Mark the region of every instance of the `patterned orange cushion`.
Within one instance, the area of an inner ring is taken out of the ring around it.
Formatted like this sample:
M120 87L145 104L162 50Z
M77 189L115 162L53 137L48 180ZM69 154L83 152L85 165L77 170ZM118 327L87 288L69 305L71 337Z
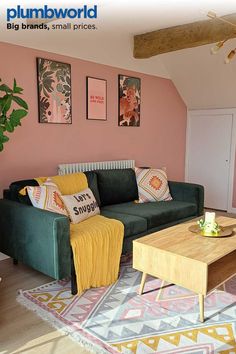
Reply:
M26 186L28 194L33 206L42 209L61 214L68 216L63 200L61 198L61 194L56 184L51 181L51 179L47 179L47 181L41 185L39 186Z
M166 172L160 169L155 169L135 168L136 177L137 181L139 196L139 203L151 202L162 201L167 201L172 200L169 189Z

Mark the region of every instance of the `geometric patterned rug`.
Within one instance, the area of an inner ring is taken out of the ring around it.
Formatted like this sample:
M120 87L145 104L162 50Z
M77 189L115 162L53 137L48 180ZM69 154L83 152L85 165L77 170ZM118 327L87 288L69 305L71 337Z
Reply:
M125 263L121 265L119 281L108 287L90 289L79 296L72 296L70 290L70 280L56 281L31 290L21 291L18 300L21 304L34 311L45 320L62 331L70 334L70 336L95 353L119 353L132 354L163 353L208 354L212 353L231 354L236 353L236 276L224 284L225 290L215 290L205 298L205 323L199 322L198 296L191 292L181 287L169 284L153 277L149 277L145 283L144 294L141 296L137 294L141 279L141 273L133 269L130 263Z

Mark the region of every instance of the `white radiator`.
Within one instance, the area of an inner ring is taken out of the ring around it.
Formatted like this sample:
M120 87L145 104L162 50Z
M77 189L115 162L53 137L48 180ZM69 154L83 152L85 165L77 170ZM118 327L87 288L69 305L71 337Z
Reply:
M110 161L94 162L76 163L60 164L58 166L58 173L59 175L63 175L72 173L89 171L96 170L118 169L130 168L134 168L135 166L135 161L133 160L118 160L114 161Z

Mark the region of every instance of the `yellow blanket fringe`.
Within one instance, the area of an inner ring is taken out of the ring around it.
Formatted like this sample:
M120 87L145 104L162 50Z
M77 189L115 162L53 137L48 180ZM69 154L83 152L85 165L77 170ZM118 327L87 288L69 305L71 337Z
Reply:
M70 239L73 252L78 292L79 295L85 290L94 287L108 286L117 280L118 276L124 233L124 226L119 220L111 219L98 215L97 215L79 223L70 225Z

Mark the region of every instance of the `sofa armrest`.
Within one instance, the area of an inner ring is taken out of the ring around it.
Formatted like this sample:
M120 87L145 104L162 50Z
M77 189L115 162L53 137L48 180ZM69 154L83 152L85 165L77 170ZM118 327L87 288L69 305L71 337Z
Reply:
M174 200L181 201L189 202L197 204L198 216L202 215L203 214L204 202L204 187L201 185L183 182L169 181L168 182L169 186L171 195Z
M71 254L69 237L70 231L69 219L65 216L36 208L13 201L2 199L0 202L0 251L35 269L56 279L60 279L70 275Z

